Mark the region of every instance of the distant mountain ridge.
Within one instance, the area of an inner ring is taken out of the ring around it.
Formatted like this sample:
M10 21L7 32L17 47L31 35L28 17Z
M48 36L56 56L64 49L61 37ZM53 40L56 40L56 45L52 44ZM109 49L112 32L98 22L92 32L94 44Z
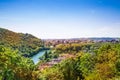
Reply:
M27 33L25 34L21 33L17 33L9 30L7 29L0 28L0 45L3 46L10 47L15 50L18 50L22 55L27 56L31 56L38 52L41 48L42 47L42 43L41 39L39 39L32 35Z

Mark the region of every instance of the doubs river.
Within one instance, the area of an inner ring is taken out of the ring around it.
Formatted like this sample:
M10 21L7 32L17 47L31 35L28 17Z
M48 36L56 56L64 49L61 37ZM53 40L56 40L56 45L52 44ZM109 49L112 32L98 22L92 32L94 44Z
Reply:
M39 52L35 55L31 57L31 58L36 65L40 60L39 58L44 55L45 52L49 50L43 50Z

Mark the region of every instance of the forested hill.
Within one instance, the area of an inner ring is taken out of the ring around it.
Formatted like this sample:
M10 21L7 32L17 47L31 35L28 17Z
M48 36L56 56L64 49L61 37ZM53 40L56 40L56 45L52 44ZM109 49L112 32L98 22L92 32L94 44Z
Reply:
M17 33L6 29L0 28L0 45L3 46L12 48L14 50L18 50L21 55L28 56L28 57L33 55L37 53L42 47L42 41L34 36L30 34Z

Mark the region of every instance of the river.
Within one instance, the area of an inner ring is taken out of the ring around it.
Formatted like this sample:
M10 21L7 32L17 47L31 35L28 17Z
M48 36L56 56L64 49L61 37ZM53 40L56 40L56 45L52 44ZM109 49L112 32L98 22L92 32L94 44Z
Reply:
M49 51L47 50L43 50L39 52L35 55L31 57L31 58L36 65L40 60L39 57L43 56L45 52L45 51Z

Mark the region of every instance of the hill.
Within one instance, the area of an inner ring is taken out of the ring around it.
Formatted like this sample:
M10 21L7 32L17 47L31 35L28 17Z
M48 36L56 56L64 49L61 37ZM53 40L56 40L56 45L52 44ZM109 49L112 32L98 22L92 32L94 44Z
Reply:
M32 35L27 33L25 34L21 33L17 33L6 29L0 28L0 45L2 46L9 47L14 50L18 50L18 52L22 55L27 56L25 57L29 57L35 54L41 49L42 49L42 43L41 39L39 39Z

